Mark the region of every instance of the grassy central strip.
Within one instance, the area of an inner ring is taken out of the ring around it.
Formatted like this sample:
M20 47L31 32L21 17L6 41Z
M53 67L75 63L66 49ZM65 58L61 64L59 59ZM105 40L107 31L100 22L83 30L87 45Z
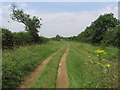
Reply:
M23 81L25 76L26 76L31 73L30 72L34 71L37 66L44 60L49 56L51 55L61 48L64 44L64 42L51 42L46 44L40 45L35 45L23 47L19 48L15 50L12 50L4 51L2 55L3 62L2 63L3 72L2 83L3 84L2 87L5 88L12 88L16 87Z
M62 50L53 57L49 62L42 73L41 74L39 78L37 80L30 88L55 88L56 86L56 82L57 76L58 66L62 56L64 53L66 49L65 46L63 50Z

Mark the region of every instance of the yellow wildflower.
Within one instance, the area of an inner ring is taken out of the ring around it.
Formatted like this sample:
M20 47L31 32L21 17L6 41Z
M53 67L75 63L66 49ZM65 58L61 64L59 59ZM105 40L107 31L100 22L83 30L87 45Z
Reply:
M110 64L105 64L105 66L110 67Z
M106 54L105 52L104 54Z
M104 51L105 50L101 50L102 54Z
M98 63L98 65L100 64L102 63Z
M95 55L98 56L100 55Z
M90 58L92 56L87 56Z
M104 53L104 50L95 50L95 52L100 53Z
M106 59L101 59L104 60Z

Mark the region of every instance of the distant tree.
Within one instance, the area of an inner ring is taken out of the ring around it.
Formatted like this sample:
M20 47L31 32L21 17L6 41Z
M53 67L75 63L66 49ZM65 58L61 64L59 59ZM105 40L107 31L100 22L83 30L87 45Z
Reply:
M56 38L59 39L60 39L60 35L56 35Z
M25 26L25 30L29 32L33 38L34 43L35 42L38 42L39 41L39 37L38 33L39 31L38 30L41 26L42 25L41 22L42 19L41 18L39 19L38 17L34 16L31 18L29 14L24 13L22 9L17 9L15 5L12 5L11 9L12 9L11 17L13 21L14 20L18 22L23 23Z
M61 38L61 36L60 35L56 35L55 39L59 41Z

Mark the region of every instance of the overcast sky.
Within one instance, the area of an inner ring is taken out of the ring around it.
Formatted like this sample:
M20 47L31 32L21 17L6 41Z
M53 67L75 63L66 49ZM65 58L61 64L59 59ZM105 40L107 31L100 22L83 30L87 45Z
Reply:
M117 19L118 15L118 3L116 2L95 2L58 2L37 2L20 2L22 3L16 2L15 4L19 7L17 8L23 9L25 13L27 13L31 15L31 16L35 16L39 17L43 19L42 22L43 25L42 26L39 30L40 32L39 34L46 37L53 37L57 35L58 34L61 36L67 37L70 36L75 36L79 34L80 32L84 31L87 26L88 26L102 14L109 13L114 13L114 15ZM0 25L0 27L3 27L8 29L13 32L25 31L24 26L22 23L20 23L16 22L11 20L10 15L10 5L12 4L11 2L9 3L5 2L0 5L0 8L2 8L2 12L0 12L0 21L2 21L2 25Z

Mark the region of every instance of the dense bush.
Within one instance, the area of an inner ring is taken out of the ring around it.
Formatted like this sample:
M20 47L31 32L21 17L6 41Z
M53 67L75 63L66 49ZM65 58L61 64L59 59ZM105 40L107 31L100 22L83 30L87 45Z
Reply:
M2 27L2 48L4 49L8 49L9 47L9 49L13 47L13 37L14 39L12 32L6 29L3 29Z
M13 32L14 40L14 46L18 45L18 46L22 45L31 44L32 43L32 39L33 39L31 35L27 32L15 32L14 34Z
M50 40L49 39L42 36L40 36L39 39L39 43L46 43Z
M117 27L115 27L108 30L110 31L107 31L104 35L104 40L101 42L107 45L120 46L119 42L120 38L119 35L120 37L120 32L117 30L120 30L120 26Z
M12 49L13 47L17 47L22 45L26 45L37 44L35 43L39 44L45 43L50 39L43 37L39 37L38 41L36 42L34 42L33 38L34 40L34 37L28 32L15 32L13 33L7 29L2 29L2 48L5 49Z

